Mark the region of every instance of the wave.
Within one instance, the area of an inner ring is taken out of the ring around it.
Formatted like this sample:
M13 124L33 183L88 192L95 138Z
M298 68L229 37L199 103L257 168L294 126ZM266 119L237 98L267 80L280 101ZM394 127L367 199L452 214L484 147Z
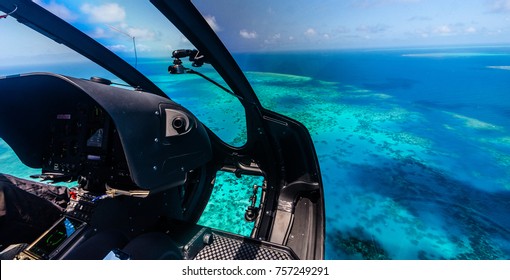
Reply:
M473 57L500 56L509 56L510 54L506 53L495 53L475 52L437 52L433 53L418 53L404 54L401 56L406 57L419 57L440 58L446 58L467 57Z
M494 69L506 70L510 70L510 66L487 66L487 68Z
M463 121L466 127L476 129L484 130L488 130L503 131L504 129L503 127L499 126L489 123L473 118L458 114L450 112L444 112L454 117L455 118Z
M313 79L312 77L298 75L279 73L270 72L250 71L244 71L247 76L251 75L260 78L264 77L270 79L279 79L277 78L283 79L287 79L293 81L309 81Z

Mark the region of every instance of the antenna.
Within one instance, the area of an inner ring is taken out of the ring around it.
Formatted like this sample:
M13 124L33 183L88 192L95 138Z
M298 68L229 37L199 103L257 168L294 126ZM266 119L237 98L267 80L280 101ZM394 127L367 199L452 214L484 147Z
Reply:
M17 5L14 5L15 9L14 7L14 10L3 15L0 15L0 19L2 19L6 18L10 15L17 11L18 7Z
M109 27L114 30L131 38L133 43L135 58L135 68L137 68L137 52L136 45L135 36L132 36L126 32L123 31L110 25L106 25Z

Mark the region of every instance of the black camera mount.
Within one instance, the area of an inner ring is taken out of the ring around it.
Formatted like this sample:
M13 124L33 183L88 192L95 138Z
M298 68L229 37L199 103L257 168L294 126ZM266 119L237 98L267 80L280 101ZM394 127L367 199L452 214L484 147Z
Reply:
M200 76L210 82L219 87L228 93L238 98L241 98L235 94L229 89L225 87L208 77L198 72L183 66L181 58L189 57L189 61L191 61L193 67L201 67L205 63L210 63L206 56L201 53L198 50L180 49L172 51L173 64L168 67L168 72L171 74L182 74L186 73L195 74Z

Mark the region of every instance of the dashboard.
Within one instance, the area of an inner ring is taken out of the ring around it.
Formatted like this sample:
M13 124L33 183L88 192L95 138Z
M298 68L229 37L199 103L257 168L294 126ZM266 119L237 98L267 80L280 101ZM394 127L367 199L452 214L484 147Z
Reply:
M212 158L211 144L206 130L190 111L169 99L146 92L117 87L90 80L80 79L49 73L31 73L0 78L0 137L8 143L23 163L30 167L41 169L40 179L56 182L63 181L76 181L85 189L96 192L103 192L108 187L125 190L140 189L154 192L181 185L185 182L188 172L205 164Z

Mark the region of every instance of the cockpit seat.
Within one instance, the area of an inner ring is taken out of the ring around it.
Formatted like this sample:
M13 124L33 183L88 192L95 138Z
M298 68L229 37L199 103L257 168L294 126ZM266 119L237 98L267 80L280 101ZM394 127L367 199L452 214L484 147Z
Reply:
M183 259L181 252L170 237L163 233L159 232L153 232L142 234L131 240L119 231L113 230L105 230L94 235L79 245L67 255L64 259L77 260L99 260L104 259L111 252L115 250L125 253L126 257L133 260L170 260Z
M59 219L69 200L68 189L65 187L59 187L31 181L0 173L0 248L4 249L11 244L28 243L32 242Z
M91 237L80 244L67 255L63 259L74 260L100 260L104 258L111 250L124 247L129 241L127 237L119 231L115 230L106 230L97 233Z
M140 235L128 243L128 244L121 250L129 255L131 259L138 260L175 260L184 259L179 249L168 235L160 232L152 232Z

